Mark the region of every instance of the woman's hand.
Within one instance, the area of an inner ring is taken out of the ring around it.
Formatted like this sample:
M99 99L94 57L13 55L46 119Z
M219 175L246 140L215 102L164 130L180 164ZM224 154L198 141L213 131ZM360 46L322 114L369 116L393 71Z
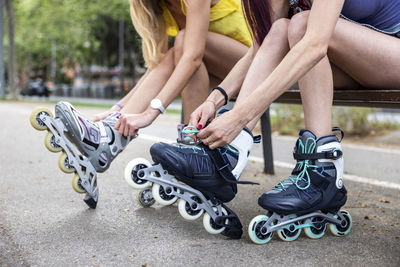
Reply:
M200 130L205 126L208 121L213 119L215 116L216 110L215 103L209 100L207 100L197 108L190 116L189 124L188 125L194 126L198 129Z
M92 121L96 122L105 119L109 115L114 112L120 111L122 109L116 105L113 106L113 107L106 111L96 114L92 117Z
M107 111L96 114L92 117L92 121L96 122L100 121L104 119L110 114L114 111L111 110L107 110Z
M240 132L246 124L233 109L233 110L224 113L220 116L215 119L205 128L197 134L197 137L201 139L204 144L209 146L210 149L214 149L218 147L224 146L232 142Z
M119 131L119 133L125 136L133 136L137 135L139 129L149 126L157 117L159 113L159 110L149 109L139 114L122 114L120 117L118 121L115 125L115 129Z

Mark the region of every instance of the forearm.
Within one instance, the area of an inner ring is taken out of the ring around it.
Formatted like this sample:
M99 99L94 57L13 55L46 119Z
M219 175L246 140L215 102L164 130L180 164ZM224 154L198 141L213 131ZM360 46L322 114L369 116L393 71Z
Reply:
M139 80L134 87L134 88L131 89L129 93L124 96L118 103L122 106L125 106L126 104L134 93L138 87L140 87L144 80L147 76L150 71L149 68L145 73Z
M261 114L268 108L273 101L277 98L286 90L296 82L315 65L323 58L323 51L319 45L314 43L306 38L303 38L297 45L293 47L273 72L269 75L267 79L256 88L252 94L247 97L246 100L235 106L234 110L239 113L241 122L241 124L245 125L253 119Z
M199 68L201 60L193 57L183 55L172 74L160 92L156 97L156 98L160 99L165 108L179 95L190 79L196 70Z

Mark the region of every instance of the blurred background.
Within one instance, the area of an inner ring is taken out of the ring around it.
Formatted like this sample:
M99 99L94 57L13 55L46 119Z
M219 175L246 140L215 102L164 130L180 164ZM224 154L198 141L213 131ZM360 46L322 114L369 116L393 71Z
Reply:
M144 71L139 38L130 21L129 12L129 2L125 0L112 1L50 0L2 0L4 7L4 16L1 27L4 31L4 60L6 85L5 94L10 94L11 98L18 99L19 95L26 96L51 96L106 98L119 98L132 88L136 80Z
M130 20L128 0L94 0L90 1L74 0L0 0L0 83L0 98L10 100L56 102L61 99L83 105L95 105L107 108L129 91L144 72L140 38L136 32ZM368 138L371 142L400 145L400 116L399 109L384 109L341 107L334 107L334 123L344 129L347 135L355 140ZM304 126L301 106L273 104L271 111L272 127L275 132L282 135L295 135ZM180 112L179 98L172 106L172 110Z

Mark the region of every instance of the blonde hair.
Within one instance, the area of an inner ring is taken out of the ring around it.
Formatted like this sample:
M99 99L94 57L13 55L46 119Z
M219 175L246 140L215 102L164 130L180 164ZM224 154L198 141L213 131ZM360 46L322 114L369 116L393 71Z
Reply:
M165 22L162 15L163 11L160 5L160 0L130 0L130 13L133 24L136 30L142 39L142 53L147 67L151 68L158 64L160 60L164 55L164 49L167 45L167 38Z

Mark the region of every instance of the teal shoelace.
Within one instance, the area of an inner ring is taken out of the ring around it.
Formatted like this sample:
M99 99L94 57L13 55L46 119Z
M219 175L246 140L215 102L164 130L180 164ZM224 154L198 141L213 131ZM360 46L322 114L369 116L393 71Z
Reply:
M192 137L200 132L195 126L185 126L182 131L182 135L185 137ZM233 152L234 153L239 154L239 153L236 149L229 145L226 145L225 148Z
M318 166L310 164L310 160L303 160L298 162L296 170L300 173L295 177L289 177L284 180L277 185L273 187L273 190L282 191L286 190L285 187L290 185L295 184L298 189L303 190L307 189L311 185L309 171L312 167L312 169L318 168ZM312 138L308 138L306 141L305 146L300 138L299 140L299 148L301 149L301 153L306 154L312 154L316 146L316 140ZM305 181L305 185L302 187L300 183L301 181Z

